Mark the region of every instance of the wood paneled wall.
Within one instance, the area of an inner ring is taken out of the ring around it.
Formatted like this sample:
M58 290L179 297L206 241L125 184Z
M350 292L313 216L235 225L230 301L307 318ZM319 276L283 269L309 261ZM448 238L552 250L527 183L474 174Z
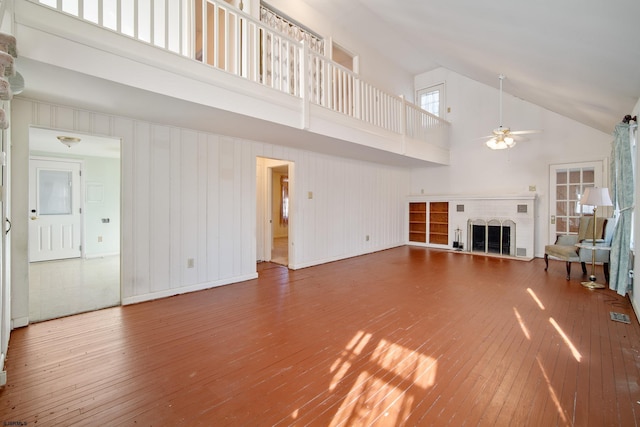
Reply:
M256 277L256 236L263 235L256 221L257 202L256 161L257 156L291 161L294 165L290 184L291 202L290 237L292 268L300 268L397 246L404 243L404 203L409 184L409 173L405 170L268 144L156 124L25 99L16 98L12 106L13 152L11 157L13 202L13 317L28 316L27 222L28 170L28 129L30 125L119 137L122 141L122 303L132 303L244 280ZM186 267L189 258L194 258L194 268Z

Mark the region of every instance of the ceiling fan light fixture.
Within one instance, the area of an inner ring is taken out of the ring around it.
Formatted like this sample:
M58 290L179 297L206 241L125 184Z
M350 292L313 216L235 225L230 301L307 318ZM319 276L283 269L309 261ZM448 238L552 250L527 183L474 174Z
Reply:
M63 136L57 136L57 139L63 144L70 148L80 143L81 139L77 137Z
M492 138L486 142L487 147L494 150L500 150L504 149L511 148L516 145L516 141L511 137L507 136L508 137L500 137Z

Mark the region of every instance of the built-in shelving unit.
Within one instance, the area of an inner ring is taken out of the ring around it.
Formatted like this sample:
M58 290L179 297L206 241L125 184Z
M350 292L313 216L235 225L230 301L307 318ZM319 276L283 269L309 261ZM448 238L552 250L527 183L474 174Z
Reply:
M426 229L427 221L426 202L411 202L409 205L409 241L412 242L426 243Z
M448 218L449 214L449 202L429 202L429 244L435 244L448 245L449 239L448 233L449 229L449 222Z

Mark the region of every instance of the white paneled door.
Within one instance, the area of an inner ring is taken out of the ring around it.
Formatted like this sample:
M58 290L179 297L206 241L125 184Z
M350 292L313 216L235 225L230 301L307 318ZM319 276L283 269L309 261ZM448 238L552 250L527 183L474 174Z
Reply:
M29 262L73 258L81 257L81 203L80 178L81 162L65 159L52 159L32 158L30 162L29 195Z

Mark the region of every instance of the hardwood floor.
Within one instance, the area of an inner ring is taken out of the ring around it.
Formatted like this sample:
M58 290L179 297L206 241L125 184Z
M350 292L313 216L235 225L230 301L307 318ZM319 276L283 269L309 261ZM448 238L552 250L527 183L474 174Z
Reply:
M587 290L580 285L580 275L566 282L564 262L552 262L546 273L542 259L527 262L409 247L403 247L293 272L272 263L258 264L260 279L131 306L118 307L40 323L13 331L7 360L8 383L0 393L0 421L37 425L186 425L290 425L565 426L632 426L640 424L640 327L628 300L609 290ZM631 325L610 320L610 310L630 315Z
M278 237L273 239L273 246L271 256L271 262L279 265L288 266L288 237Z

